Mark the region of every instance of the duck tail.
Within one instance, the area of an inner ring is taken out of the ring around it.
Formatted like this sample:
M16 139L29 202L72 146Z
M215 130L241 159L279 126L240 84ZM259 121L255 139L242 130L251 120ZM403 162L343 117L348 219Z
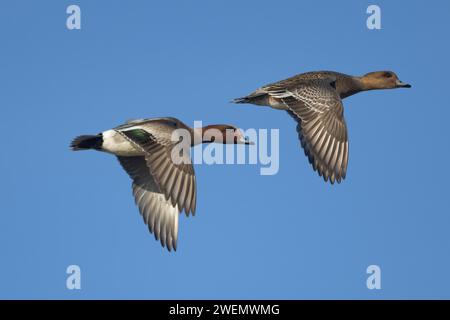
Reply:
M233 103L240 104L252 104L257 105L266 106L270 105L268 100L269 98L268 94L264 91L263 91L259 89L254 92L246 96L237 98L232 100L231 102Z
M73 151L84 150L93 149L98 150L102 150L103 138L102 134L97 134L99 135L82 135L77 137L71 142L70 147Z
M240 104L246 103L250 103L251 100L250 100L248 96L244 97L242 97L231 100L231 103Z

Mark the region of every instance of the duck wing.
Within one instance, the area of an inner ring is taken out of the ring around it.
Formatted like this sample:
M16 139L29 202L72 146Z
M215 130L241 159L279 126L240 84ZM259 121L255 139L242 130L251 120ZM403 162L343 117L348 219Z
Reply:
M133 181L132 185L132 189L135 200L141 214L151 233L153 233L156 240L160 241L162 246L167 248L170 251L177 248L178 228L178 220L180 212L178 205L173 205L160 190L158 185L151 174L144 156L128 157L118 156L118 160L122 166L129 175Z
M190 212L194 215L196 206L196 179L189 152L190 146L176 151L180 161L175 164L172 160L172 152L178 143L171 141L166 135L156 136L159 134L155 130L151 133L142 128L133 128L129 130L118 131L122 136L131 142L134 146L142 151L149 171L161 191L167 200L171 202L172 206L177 206L181 212L183 209L188 216Z
M285 104L288 109L288 113L298 122L297 130L301 144L314 170L318 172L326 181L330 180L331 183L340 182L345 178L347 169L349 148L348 147L348 138L347 129L343 112L344 111L342 102L335 88L336 77L331 77L319 79L311 79L307 81L297 82L294 87L284 87L279 83L272 87L265 88L269 95L279 99Z

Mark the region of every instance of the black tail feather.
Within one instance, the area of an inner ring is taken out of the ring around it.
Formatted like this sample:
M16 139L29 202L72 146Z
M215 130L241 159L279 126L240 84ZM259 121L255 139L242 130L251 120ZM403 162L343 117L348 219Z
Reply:
M102 149L103 139L102 134L97 134L99 135L84 135L76 137L70 144L70 148L74 151L91 149L100 150Z

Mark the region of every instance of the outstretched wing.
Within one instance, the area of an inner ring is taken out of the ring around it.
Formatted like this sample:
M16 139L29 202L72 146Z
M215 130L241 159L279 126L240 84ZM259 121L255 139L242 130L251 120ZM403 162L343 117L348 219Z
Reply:
M194 170L191 161L189 153L187 148L180 148L181 153L176 154L181 157L181 161L172 162L172 152L175 145L170 141L166 139L159 139L143 129L138 129L118 131L137 148L139 148L145 155L146 164L159 188L166 198L171 202L173 206L178 206L181 212L183 208L187 216L190 212L195 215L196 201L196 182Z
M160 190L152 176L146 162L145 157L141 156L131 157L126 157L118 156L118 160L122 166L129 175L133 181L132 188L136 203L142 216L150 231L154 235L156 240L160 240L163 247L167 246L169 251L177 249L178 227L178 222L180 211L177 205L173 205Z
M268 94L281 100L286 106L289 112L298 123L297 130L301 144L313 167L325 181L330 180L331 183L338 182L345 178L347 169L348 159L348 137L346 125L343 113L343 104L334 86L335 78L326 78L324 79L312 79L303 84L298 85L294 88L288 88L284 90L278 86L274 88L266 88Z

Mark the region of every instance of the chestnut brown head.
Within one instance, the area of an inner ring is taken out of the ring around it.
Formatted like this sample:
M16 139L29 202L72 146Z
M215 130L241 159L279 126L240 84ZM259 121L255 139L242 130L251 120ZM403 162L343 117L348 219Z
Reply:
M411 88L411 85L400 81L398 77L394 72L390 71L377 71L375 72L371 72L364 75L361 80L366 90L381 89L407 88Z

